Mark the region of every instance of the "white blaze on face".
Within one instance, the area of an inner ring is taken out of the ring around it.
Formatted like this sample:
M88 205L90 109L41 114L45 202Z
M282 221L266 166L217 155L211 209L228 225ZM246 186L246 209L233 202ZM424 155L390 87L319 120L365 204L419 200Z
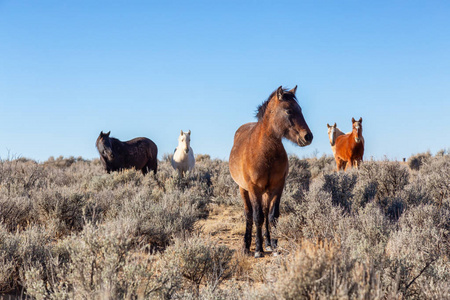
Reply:
M356 122L354 126L354 129L355 127L357 133L357 137L355 137L355 142L358 143L362 140L359 138L360 134L361 129L362 130L360 122Z
M332 126L328 128L328 134L331 146L334 146L336 137L336 127Z

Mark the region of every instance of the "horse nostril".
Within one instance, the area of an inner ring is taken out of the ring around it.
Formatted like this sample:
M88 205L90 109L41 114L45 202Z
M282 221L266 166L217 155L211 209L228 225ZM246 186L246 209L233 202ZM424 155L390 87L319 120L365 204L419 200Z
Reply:
M313 134L311 133L309 133L304 136L306 137L304 137L307 142L311 142L313 139Z

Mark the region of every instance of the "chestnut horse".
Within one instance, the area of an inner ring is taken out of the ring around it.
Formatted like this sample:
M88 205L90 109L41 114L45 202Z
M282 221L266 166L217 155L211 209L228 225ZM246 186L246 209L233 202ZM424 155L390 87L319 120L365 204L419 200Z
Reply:
M96 142L96 146L99 152L101 161L105 169L109 173L112 171L118 171L124 169L135 168L142 171L144 176L149 170L153 170L155 175L157 172L157 147L155 143L148 138L142 137L123 142L115 138L110 137L110 132L105 134L102 130Z
M302 147L311 144L313 136L303 116L295 95L297 87L287 91L280 86L277 90L273 92L265 102L259 106L256 117L258 121L242 125L235 133L234 144L230 154L229 163L230 173L233 179L239 186L240 192L244 202L244 209L246 220L246 230L244 238L244 252L250 253L251 238L253 221L256 227L256 238L255 257L263 257L262 236L262 227L265 220L265 241L266 251L272 251L276 256L277 239L270 239L269 225L275 227L279 214L279 206L288 170L288 157L282 142L282 138L286 138Z
M335 158L337 167L337 171L341 170L344 166L344 162L346 162L345 169L354 167L358 167L363 160L364 150L364 139L362 135L362 117L357 121L352 117L352 132L337 137L335 145Z

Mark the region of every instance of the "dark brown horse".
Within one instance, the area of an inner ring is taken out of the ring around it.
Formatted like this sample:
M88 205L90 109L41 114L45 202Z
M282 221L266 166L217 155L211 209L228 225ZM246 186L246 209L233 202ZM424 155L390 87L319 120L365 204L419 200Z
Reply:
M270 239L269 224L275 227L279 214L279 204L288 171L288 156L281 141L284 137L302 147L308 145L312 142L313 136L303 116L295 95L297 87L289 91L285 90L280 86L277 90L273 92L265 102L258 107L257 117L258 122L244 124L235 132L234 144L230 154L229 165L231 176L238 185L244 202L244 208L246 220L246 230L244 238L244 251L249 254L253 222L256 226L256 238L255 257L263 257L262 236L262 226L265 220L265 239L266 251L272 251L276 256L277 239Z
M337 167L337 171L341 170L345 165L345 171L349 167L358 167L361 161L363 161L364 149L364 139L362 135L362 117L357 121L352 117L352 132L337 137L335 144L335 158Z
M118 171L124 169L135 168L141 170L144 175L151 169L156 175L157 171L157 147L154 142L147 138L141 137L133 139L132 140L123 142L115 138L110 137L110 132L105 134L102 130L96 142L96 146L100 154L100 158L104 166L105 170L109 173L112 171Z

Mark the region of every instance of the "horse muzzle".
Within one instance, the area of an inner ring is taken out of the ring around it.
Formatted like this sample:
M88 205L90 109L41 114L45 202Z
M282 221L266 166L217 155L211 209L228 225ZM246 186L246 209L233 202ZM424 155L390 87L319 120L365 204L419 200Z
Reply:
M313 139L313 135L312 133L308 133L302 138L298 138L297 140L297 144L301 147L307 146L310 145Z

